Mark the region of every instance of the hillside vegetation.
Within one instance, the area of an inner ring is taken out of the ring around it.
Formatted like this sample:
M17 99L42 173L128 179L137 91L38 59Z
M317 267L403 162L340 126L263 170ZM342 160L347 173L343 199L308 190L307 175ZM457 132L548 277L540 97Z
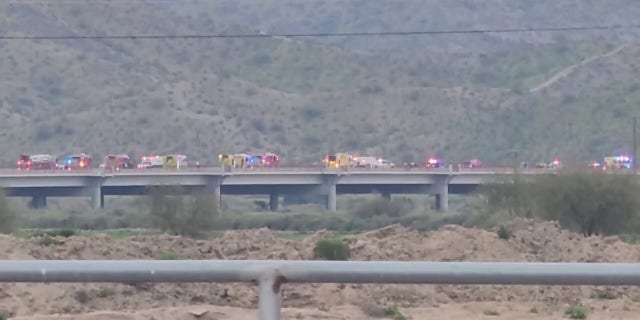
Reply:
M454 161L476 156L492 162L502 162L508 150L521 149L533 162L555 156L584 161L609 153L630 150L630 115L639 115L636 30L610 32L584 32L577 34L529 33L453 36L346 38L253 38L98 40L0 40L0 115L1 159L10 167L19 153L54 153L86 151L97 156L120 151L136 156L148 153L178 152L211 164L219 152L279 152L288 163L316 161L325 153L343 150L376 153L396 161L419 160L434 152ZM14 2L1 4L0 33L7 35L119 35L196 34L274 32L334 32L427 29L443 29L632 23L640 8L632 1L614 7L597 5L595 1L556 1L543 4L532 1L490 1L480 6L464 0L448 1L446 5L434 2L352 1L339 5L334 1L266 3L248 1L188 1L179 5L168 2Z

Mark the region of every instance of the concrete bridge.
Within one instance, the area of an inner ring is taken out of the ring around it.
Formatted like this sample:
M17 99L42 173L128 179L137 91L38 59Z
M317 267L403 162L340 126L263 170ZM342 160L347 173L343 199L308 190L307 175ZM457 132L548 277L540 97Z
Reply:
M269 195L269 205L271 210L277 210L279 196L285 194L315 194L325 196L327 210L336 211L336 197L340 194L361 194L378 193L386 197L396 194L427 194L435 196L435 208L445 211L448 209L448 194L467 194L476 189L479 185L511 177L513 168L471 169L454 170L450 169L351 169L344 171L335 169L299 168L257 169L253 170L241 169L226 171L219 168L199 168L174 170L161 169L127 170L108 172L100 170L66 171L32 171L0 170L0 188L5 188L7 195L15 197L31 197L33 206L37 208L45 208L47 197L90 197L93 208L104 208L104 196L147 195L149 186L180 186L186 194L200 190L211 190L213 196L220 200L221 195L251 195L256 194ZM550 173L548 169L531 169L518 172L524 175Z

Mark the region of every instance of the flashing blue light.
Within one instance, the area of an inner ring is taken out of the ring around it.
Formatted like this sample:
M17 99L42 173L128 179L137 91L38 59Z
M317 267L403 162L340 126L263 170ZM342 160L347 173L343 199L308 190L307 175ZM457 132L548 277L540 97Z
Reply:
M72 162L72 160L71 159L67 159L67 164L71 164Z

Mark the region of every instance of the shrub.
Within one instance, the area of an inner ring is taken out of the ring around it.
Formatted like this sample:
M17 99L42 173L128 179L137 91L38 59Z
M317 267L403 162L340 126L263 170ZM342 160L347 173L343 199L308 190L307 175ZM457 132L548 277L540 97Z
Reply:
M183 259L181 255L177 253L173 252L162 252L158 254L157 254L155 258L158 260L181 260Z
M357 208L353 213L359 218L368 218L385 215L391 217L399 217L404 215L408 213L411 209L406 204L380 197L366 202L357 207Z
M615 234L627 231L635 227L638 210L640 209L640 202L637 196L640 192L638 186L632 177L602 173L588 174L570 173L556 176L544 176L537 180L538 190L536 199L540 206L540 215L545 218L559 221L564 226L580 232L587 236L595 234Z
M30 237L63 237L67 238L71 236L75 235L75 230L71 229L58 229L60 230L39 231L37 231L30 235Z
M386 309L379 305L371 301L367 300L363 300L358 303L358 305L363 313L367 316L373 318L382 318L386 316Z
M339 239L322 239L317 242L314 251L314 259L335 260L348 260L350 256L350 247L345 243Z
M512 231L503 225L500 225L497 231L497 234L500 239L508 240L512 235Z
M113 296L115 293L113 289L105 287L104 287L100 289L98 293L98 297L103 298L105 298Z
M8 234L14 232L18 229L19 225L19 216L17 210L12 206L7 197L4 190L0 190L0 233Z
M486 197L489 211L506 211L512 215L527 217L539 217L545 219L558 221L563 227L580 232L586 236L604 234L608 235L623 233L636 227L638 223L638 212L640 208L640 200L637 196L640 192L640 188L633 178L629 176L603 173L561 172L560 173L540 176L527 183L520 181L516 175L513 182L487 185L481 188L481 193Z
M605 300L613 300L617 298L617 296L615 292L608 290L596 290L594 294L594 297L598 299Z
M150 203L150 213L153 218L154 226L164 231L168 231L176 235L183 235L193 237L197 237L202 236L205 231L211 230L218 215L217 199L215 199L213 190L206 190L202 193L190 196L182 196L182 190L178 187L168 187L164 186L151 188L149 197Z
M587 317L587 312L585 308L581 306L577 305L572 305L566 310L565 314L571 319L586 319Z
M398 306L389 306L384 308L384 312L387 317L394 320L407 320L407 318L401 313L397 307Z
M88 293L84 290L78 290L80 291L76 291L74 295L74 299L81 304L85 304L89 302L91 299L91 298Z
M38 240L38 244L42 246L57 245L61 244L60 243L59 241L52 237L48 235L46 235L44 236Z

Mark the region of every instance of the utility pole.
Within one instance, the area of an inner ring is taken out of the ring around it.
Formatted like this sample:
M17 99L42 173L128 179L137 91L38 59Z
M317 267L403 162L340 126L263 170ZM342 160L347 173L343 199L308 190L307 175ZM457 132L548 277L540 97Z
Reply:
M637 176L637 166L636 162L637 156L637 118L635 115L633 118L633 157L632 161L633 169L633 174Z

